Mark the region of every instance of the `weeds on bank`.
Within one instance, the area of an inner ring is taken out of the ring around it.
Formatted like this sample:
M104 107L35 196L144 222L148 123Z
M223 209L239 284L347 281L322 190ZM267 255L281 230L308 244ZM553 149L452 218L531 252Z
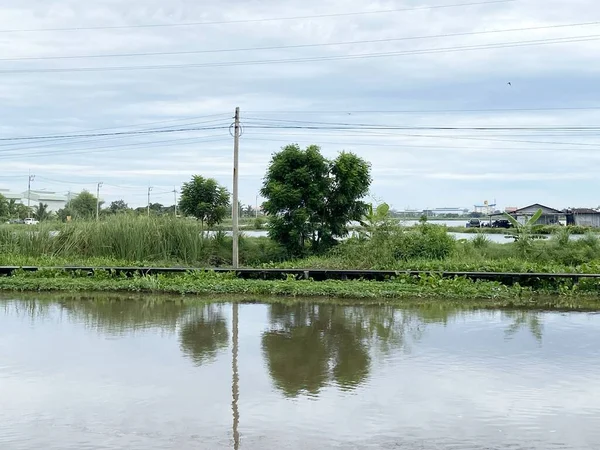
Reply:
M563 282L542 284L535 286L506 285L498 282L472 281L465 278L443 278L436 276L425 276L417 277L402 275L384 282L368 281L339 281L333 280L317 282L309 280L298 280L290 276L280 280L245 280L236 278L235 274L197 271L184 274L148 275L139 274L127 276L100 270L90 273L82 271L72 272L57 270L44 270L37 272L18 271L12 276L0 278L0 290L27 291L87 291L167 293L185 295L237 295L295 297L316 297L362 299L435 299L443 301L456 300L484 300L497 301L505 305L535 306L540 305L565 304L567 296L572 304L577 304L580 298L595 298L600 309L600 282L593 280L583 280L578 284Z

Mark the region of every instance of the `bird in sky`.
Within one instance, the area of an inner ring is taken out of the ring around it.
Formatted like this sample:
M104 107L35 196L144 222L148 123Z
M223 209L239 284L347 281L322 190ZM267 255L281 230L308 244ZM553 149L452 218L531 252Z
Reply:
M512 87L512 86L511 82L508 82L507 84Z

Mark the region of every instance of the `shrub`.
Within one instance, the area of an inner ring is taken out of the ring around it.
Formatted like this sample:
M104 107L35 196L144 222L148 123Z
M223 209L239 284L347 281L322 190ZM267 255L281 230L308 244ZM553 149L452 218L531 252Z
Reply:
M439 260L444 259L451 255L456 245L454 238L449 235L444 227L424 223L408 231L401 231L394 234L393 241L393 252L394 258L404 260L420 258L436 259Z

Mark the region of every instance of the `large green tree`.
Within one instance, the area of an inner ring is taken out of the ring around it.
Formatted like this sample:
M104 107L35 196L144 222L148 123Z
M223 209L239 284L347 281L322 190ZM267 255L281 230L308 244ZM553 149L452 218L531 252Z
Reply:
M230 205L230 195L226 188L219 185L216 180L209 178L205 178L195 174L190 181L183 184L179 206L181 211L186 215L195 217L201 221L202 225L212 226L221 222L227 216Z
M73 213L74 217L82 219L90 219L96 216L97 199L94 195L89 192L84 190L69 202L68 209Z
M352 153L342 151L335 160L328 160L322 155L318 146L312 145L303 150L296 143L285 147L273 157L264 179L261 194L266 200L262 207L269 217L269 236L284 246L291 255L301 255L309 249L313 254L327 249L336 243L337 239L347 235L349 222L361 219L369 206L361 200L368 192L371 183L370 164Z

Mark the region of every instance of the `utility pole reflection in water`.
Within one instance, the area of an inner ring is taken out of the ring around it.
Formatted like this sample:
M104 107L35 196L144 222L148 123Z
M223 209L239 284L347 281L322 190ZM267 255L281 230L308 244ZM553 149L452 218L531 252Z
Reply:
M232 336L232 402L233 424L233 430L234 450L238 450L240 442L238 427L239 425L239 411L238 407L239 393L238 355L238 304L233 302L232 306L233 310Z

